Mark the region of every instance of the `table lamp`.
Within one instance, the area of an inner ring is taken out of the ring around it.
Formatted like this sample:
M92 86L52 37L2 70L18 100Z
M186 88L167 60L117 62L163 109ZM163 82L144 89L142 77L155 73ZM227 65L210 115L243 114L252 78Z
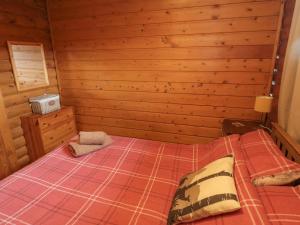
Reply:
M263 124L265 127L267 120L267 115L270 111L271 113L272 103L273 97L271 96L256 96L256 98L254 108L255 111L263 113Z

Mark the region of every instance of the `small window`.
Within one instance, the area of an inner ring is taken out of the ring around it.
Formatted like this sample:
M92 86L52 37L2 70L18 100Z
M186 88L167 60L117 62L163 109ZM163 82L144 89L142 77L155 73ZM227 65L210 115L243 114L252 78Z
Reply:
M8 47L12 66L16 84L18 91L24 91L47 86L49 85L48 75L45 58L43 44L39 43L14 42L8 41Z

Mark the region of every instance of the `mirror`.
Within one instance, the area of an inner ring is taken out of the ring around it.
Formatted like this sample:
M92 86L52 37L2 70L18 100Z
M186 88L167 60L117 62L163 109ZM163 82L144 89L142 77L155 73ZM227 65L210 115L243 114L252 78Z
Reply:
M18 91L23 91L37 88L44 87L49 85L48 75L47 70L45 58L43 44L39 43L14 42L13 42L8 41L8 47L12 66L16 84Z

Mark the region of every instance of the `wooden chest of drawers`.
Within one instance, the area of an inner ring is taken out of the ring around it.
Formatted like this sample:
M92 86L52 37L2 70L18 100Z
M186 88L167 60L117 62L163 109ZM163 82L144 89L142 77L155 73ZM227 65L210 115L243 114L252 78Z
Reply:
M73 108L71 107L64 107L60 110L45 115L33 114L26 116L21 117L21 121L28 150L31 160L34 161L47 153L51 151L71 138L71 137L76 135L77 133L74 115Z

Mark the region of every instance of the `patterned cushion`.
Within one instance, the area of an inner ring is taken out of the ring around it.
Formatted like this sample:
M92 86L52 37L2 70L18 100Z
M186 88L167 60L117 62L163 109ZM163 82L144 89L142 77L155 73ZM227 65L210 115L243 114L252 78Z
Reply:
M173 199L172 206L169 213L168 220L168 225L184 222L188 222L213 215L216 215L237 210L241 208L238 198L233 177L233 171L234 159L233 155L228 155L228 156L218 159L199 170L183 177Z
M244 154L251 179L253 180L261 176L268 176L277 174L281 174L294 171L300 171L300 166L299 164L289 160L282 154L280 150L273 141L271 137L263 130L256 130L258 131L251 132L241 136L241 148Z
M293 186L298 184L300 179L300 171L289 171L283 173L271 175L261 176L253 179L253 184L256 186L268 186L266 185L278 186L282 185L289 186Z

